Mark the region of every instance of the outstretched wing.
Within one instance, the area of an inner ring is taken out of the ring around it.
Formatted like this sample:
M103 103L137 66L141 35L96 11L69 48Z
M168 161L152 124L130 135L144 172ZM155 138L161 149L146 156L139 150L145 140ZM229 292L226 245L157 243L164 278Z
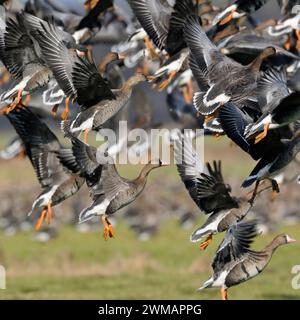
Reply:
M229 209L238 207L238 204L234 198L230 194L231 190L230 186L225 184L223 178L221 170L221 161L214 161L212 167L208 162L207 164L208 174L204 173L201 173L201 177L197 179L197 204L201 210L206 213L217 212L221 210Z
M58 154L61 148L61 147L56 137L48 127L46 124L42 123L36 115L27 108L17 108L6 115L24 143L26 150L26 152L31 161L39 181L43 188L52 187L60 181L66 180L69 176L69 172L62 164L59 159Z
M215 274L223 270L224 266L228 263L234 261L240 261L244 255L251 253L250 246L254 238L258 235L257 224L255 220L250 222L241 222L231 226L227 231L225 236L217 251L214 259L212 265Z

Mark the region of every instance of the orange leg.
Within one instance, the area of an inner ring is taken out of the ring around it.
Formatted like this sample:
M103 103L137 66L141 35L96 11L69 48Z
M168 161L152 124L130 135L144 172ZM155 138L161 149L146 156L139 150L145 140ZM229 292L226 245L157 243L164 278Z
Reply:
M24 105L27 106L30 104L31 98L30 94L28 94L28 96L27 94L24 102Z
M42 210L41 214L36 223L35 228L37 231L40 230L40 229L45 218L47 212L47 208L46 207Z
M114 237L114 232L113 228L111 224L105 215L104 214L101 218L101 221L104 226L104 231L103 236L105 240L109 240L107 239L110 238Z
M16 157L16 159L22 160L23 159L26 157L26 150L27 149L23 148Z
M144 42L147 49L150 55L151 59L159 59L159 57L155 50L155 49L152 42L148 36L144 38Z
M51 202L50 200L47 206L47 211L46 220L48 224L50 224L52 220L52 215L53 217L52 210Z
M228 300L228 296L227 289L223 288L221 288L221 296L222 300Z
M284 47L288 52L292 47L291 36L289 35L288 34L288 39L286 41L284 45Z
M225 17L225 18L220 21L219 25L221 26L226 24L232 20L233 19L233 15L235 11L236 10L232 10L230 14Z
M84 143L87 144L88 144L88 138L89 130L87 129L85 130L84 131Z
M200 248L201 250L205 250L211 243L212 241L212 234L210 234L206 239L205 241L200 244Z
M256 144L260 142L262 140L267 136L270 124L268 123L264 125L264 129L262 133L258 134L255 138L255 140L254 144Z
M176 76L177 72L178 71L172 70L169 74L167 79L161 82L161 84L159 86L159 91L162 91L168 87L168 86L174 78Z
M193 99L193 89L192 80L189 80L185 86L183 88L183 95L184 99L187 104L191 103Z
M300 50L300 31L296 30L295 32L297 39L297 43L296 47L299 52Z
M67 120L69 111L69 99L68 96L65 100L65 108L61 116L62 121L63 120Z
M55 104L57 105L54 105L51 111L52 116L55 117L57 115L58 107L59 109L59 104Z

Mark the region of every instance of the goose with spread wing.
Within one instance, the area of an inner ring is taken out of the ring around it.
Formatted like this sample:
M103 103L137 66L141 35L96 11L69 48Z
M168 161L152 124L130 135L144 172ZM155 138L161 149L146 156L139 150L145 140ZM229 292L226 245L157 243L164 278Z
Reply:
M198 157L196 152L193 148L191 140L188 138L177 139L175 146L175 157L178 171L191 197L200 209L202 211L209 216L205 223L194 231L189 239L193 242L197 242L206 237L205 241L201 243L200 248L205 250L211 242L213 235L226 230L231 224L241 220L246 216L251 207L246 198L241 197L237 198L231 196L231 187L224 182L221 170L221 162L214 161L213 166L208 163L205 168L201 161Z
M295 242L296 241L285 234L279 235L273 239L271 243L265 247L263 251L254 251L249 248L251 244L258 233L257 226L255 221L243 222L232 225L228 230L223 241L219 246L212 264L213 274L198 290L214 287L221 287L221 296L224 301L228 299L227 289L231 287L247 281L256 276L264 270L270 261L274 252L279 246Z
M148 35L145 42L147 48L152 52L154 51L149 40L152 40L156 47L162 51L166 51L170 58L163 65L154 75L154 78L160 79L167 74L167 79L161 82L159 89L164 90L171 82L179 71L186 68L188 53L183 35L183 29L189 14L197 14L197 7L193 2L193 0L159 0L155 1L147 0L129 0L129 3L133 11L141 25Z
M84 143L72 134L68 125L65 121L62 125L62 129L66 137L71 138L73 153L80 168L80 174L84 177L89 188L91 197L93 201L92 205L81 212L78 221L83 222L89 220L94 217L100 217L104 227L104 236L105 240L115 235L111 224L107 218L120 209L128 205L136 199L141 194L145 187L149 173L153 170L164 166L160 160L154 163L150 162L143 167L138 177L133 180L129 180L120 176L117 170L113 159L109 156L96 151L97 149Z
M50 130L44 122L43 124L36 115L27 108L17 107L9 113L7 117L24 143L25 149L34 169L43 190L34 202L30 214L35 214L41 209L41 213L36 225L36 229L40 228L44 220L50 223L52 218L52 207L60 203L75 194L80 188L85 181L77 174L79 168L72 154L72 150L63 148L60 144L55 135Z
M246 15L247 14L252 14L263 6L269 1L267 0L237 0L233 4L229 6L216 16L213 21L213 25L220 24L218 25L223 25L228 23L229 22L233 19L237 19L242 17Z
M205 32L201 27L197 16L192 16L188 18L184 31L187 44L190 49L192 57L198 67L198 72L193 75L201 78L196 81L201 84L202 91L194 94L194 104L199 113L205 116L210 116L218 111L219 108L227 102L232 101L236 104L241 106L248 101L256 100L256 93L257 85L260 75L260 68L263 61L268 57L276 53L276 49L272 47L265 48L255 60L248 65L244 66L238 63L222 54L212 42L208 38Z

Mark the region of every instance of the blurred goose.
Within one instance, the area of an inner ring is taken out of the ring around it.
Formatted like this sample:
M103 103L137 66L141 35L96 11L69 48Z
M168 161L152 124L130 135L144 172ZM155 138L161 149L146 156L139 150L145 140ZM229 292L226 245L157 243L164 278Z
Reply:
M17 14L15 19L13 18L8 18L5 28L4 38L0 41L1 49L1 58L3 63L11 74L19 82L12 89L2 95L1 99L2 101L14 99L15 100L1 111L3 112L8 112L14 108L21 100L23 93L28 94L33 91L46 85L50 80L52 76L52 72L47 66L45 62L42 58L40 50L34 38L31 36L29 31L26 26L23 14Z
M253 202L257 194L257 189L259 185L262 180L270 180L272 184L272 188L274 192L279 193L280 191L277 181L273 178L276 176L296 157L300 150L300 132L298 131L291 140L283 140L282 145L279 151L277 150L269 153L264 156L257 164L247 179L243 182L242 187L246 188L250 186L256 181L256 184L251 201L249 202Z
M167 52L170 58L165 63L154 75L154 78L167 75L167 79L163 81L159 87L160 91L164 89L168 86L179 71L184 67L184 63L187 59L187 50L181 51L187 47L186 46L183 34L183 30L188 14L197 13L197 6L194 5L193 0L160 0L156 1L140 0L129 0L129 3L138 20L148 35L149 39L152 40L156 47L163 51ZM152 53L154 50L146 37L146 45Z
M274 238L272 242L261 251L254 251L249 248L251 244L258 233L256 223L252 221L253 222L242 222L232 225L228 230L223 241L217 251L212 264L213 274L198 290L214 287L221 287L221 296L224 301L228 299L227 289L246 281L256 276L264 270L270 261L275 250L282 245L292 243L296 241L285 234L281 234Z
M245 198L235 198L230 195L231 187L225 184L223 178L221 170L221 162L214 161L213 167L208 163L205 169L201 161L198 157L189 138L182 138L175 141L175 156L178 172L190 195L199 208L206 214L210 215L204 224L193 232L190 238L191 242L197 242L207 236L206 240L200 244L200 248L204 250L211 243L213 234L227 230L230 225L244 218L251 207Z
M245 136L247 139L255 135L256 135L255 143L257 143L266 137L269 129L276 129L287 125L300 119L300 92L294 92L289 95L280 101L279 105L277 107L271 108L262 114L262 116L253 124L248 125L245 129ZM259 133L258 135L255 134Z
M63 149L56 137L45 124L40 121L38 117L27 108L23 108L17 107L6 115L22 140L25 146L27 154L31 162L43 190L33 204L32 209L29 215L36 214L38 210L42 210L40 217L37 221L35 228L39 230L44 220L50 223L52 218L52 207L60 203L75 194L80 188L84 181L76 172L78 172L78 167L70 149Z
M81 175L85 178L90 191L91 196L93 200L93 204L81 212L79 218L79 222L84 222L99 215L104 226L104 236L105 240L114 236L113 228L107 217L131 203L141 194L145 187L149 173L154 169L164 166L160 160L156 163L149 163L143 167L138 177L133 180L129 180L120 176L117 170L113 160L110 156L100 155L95 148L86 144L71 134L69 126L68 128L64 122L62 129L66 137L70 138L73 146L72 150L77 162L81 169Z
M215 17L212 23L214 25L218 24L223 25L229 22L233 19L237 19L242 17L246 15L247 14L251 14L259 9L269 1L267 0L236 0L233 5L231 5Z
M231 100L238 104L244 103L248 100L255 100L255 95L258 81L260 74L260 67L264 59L276 53L275 48L271 47L265 48L257 58L253 62L246 66L241 65L233 60L223 55L209 39L199 23L198 16L190 16L184 29L185 33L185 38L194 59L198 66L198 71L194 74L204 91L196 93L194 97L194 104L199 113L206 116L213 114L223 105L227 102Z
M56 26L53 20L47 21L42 20L30 14L24 13L24 18L26 23L26 27L30 30L30 33L37 43L42 53L43 58L50 69L60 88L66 94L65 109L62 115L63 120L67 118L69 107L69 100L75 100L76 92L71 81L72 77L72 66L77 56L77 52L81 54L87 54L87 50L84 46L78 45L70 34L62 30Z
M26 151L23 143L19 136L15 136L4 149L0 151L0 159L6 160L10 160L16 158L24 158L26 155Z

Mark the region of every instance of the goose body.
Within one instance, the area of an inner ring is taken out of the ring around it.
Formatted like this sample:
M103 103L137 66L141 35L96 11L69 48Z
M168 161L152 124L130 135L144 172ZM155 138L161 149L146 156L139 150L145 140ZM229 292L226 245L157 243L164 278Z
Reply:
M222 299L227 299L227 289L246 281L256 276L264 270L270 261L275 250L282 245L294 242L288 235L279 235L262 251L258 252L250 250L250 245L257 234L256 222L242 222L232 225L228 230L223 241L220 245L215 256L212 266L214 273L198 290L214 287L221 287L221 291Z

